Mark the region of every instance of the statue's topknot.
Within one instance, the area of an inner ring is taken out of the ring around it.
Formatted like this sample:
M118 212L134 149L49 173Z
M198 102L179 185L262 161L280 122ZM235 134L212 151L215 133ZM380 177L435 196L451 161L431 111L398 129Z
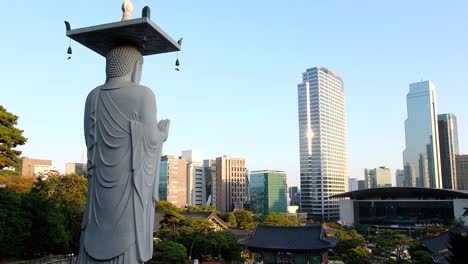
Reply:
M114 48L107 53L106 60L106 74L108 79L111 78L120 77L125 75L131 72L138 61L143 62L143 57L136 47L130 46L119 46Z

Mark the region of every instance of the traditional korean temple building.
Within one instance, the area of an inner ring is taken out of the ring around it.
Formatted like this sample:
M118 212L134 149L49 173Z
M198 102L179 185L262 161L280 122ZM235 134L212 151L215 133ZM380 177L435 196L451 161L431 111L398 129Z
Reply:
M449 238L451 234L468 233L468 227L462 224L458 224L446 232L445 232L436 237L432 238L422 239L421 241L421 245L431 251L433 258L434 263L446 264L450 263L447 259L449 255Z
M250 260L255 263L257 262L266 264L279 263L310 264L323 264L328 263L328 250L335 247L337 241L333 238L329 238L325 237L325 233L321 224L311 224L313 225L288 227L281 226L258 225L254 231L248 238L239 241L239 244L244 247Z

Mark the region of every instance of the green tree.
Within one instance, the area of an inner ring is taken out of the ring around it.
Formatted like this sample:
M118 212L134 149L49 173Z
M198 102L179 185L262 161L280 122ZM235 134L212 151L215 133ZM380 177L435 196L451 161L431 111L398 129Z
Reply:
M428 249L422 246L420 242L418 242L411 244L411 245L408 249L412 262L416 264L431 264L433 263L432 259L432 255L428 250Z
M11 190L16 193L21 195L30 192L33 187L33 185L35 181L35 179L26 177L16 176L8 176L4 175L6 176L0 176L0 184L2 184L6 185L6 188Z
M369 251L365 248L361 247L356 247L358 248L353 248L349 250L344 254L340 258L347 264L370 264L375 263L370 259L371 255Z
M180 208L177 207L171 203L163 200L164 201L159 201L156 205L156 209L164 212L173 211L177 212L180 211Z
M192 259L196 258L200 260L229 260L238 261L241 259L240 256L241 249L232 233L228 231L210 231L210 232L201 234L197 237L196 242L193 247L192 254Z
M31 231L30 245L28 245L28 255L31 257L36 257L51 253L58 254L70 253L70 251L77 253L79 248L80 228L83 213L86 201L87 183L85 178L78 175L71 174L64 176L54 176L45 180L39 179L35 182L31 191L25 197L25 209L33 220L33 225Z
M236 210L233 212L236 219L237 225L239 227L243 228L247 230L252 230L255 228L256 224L254 216L251 212L243 209L239 210Z
M23 243L30 237L31 223L32 219L28 217L25 211L22 207L22 196L6 188L4 189L0 189L0 257L22 256L24 253L24 247Z
M225 221L232 227L236 227L238 226L236 218L234 214L235 213L230 212L226 214L226 219Z
M448 259L450 263L458 264L467 263L468 263L468 234L466 233L460 233L458 234L451 234L449 238L449 255Z
M364 237L358 233L354 230L337 230L336 234L335 235L338 240L336 247L332 250L339 256L349 252L348 251L355 248L360 247L364 245Z
M270 213L266 215L265 215L261 221L264 224L278 226L299 226L300 222L298 218L294 216L288 216L283 214L277 213Z
M18 168L20 164L20 159L21 151L14 149L18 146L26 144L27 139L22 135L23 131L15 127L18 121L18 116L15 115L7 111L4 107L0 105L0 170L6 167L13 167Z
M156 263L165 264L184 264L187 257L187 249L181 244L170 241L155 243L153 249L154 249L153 254L153 259Z

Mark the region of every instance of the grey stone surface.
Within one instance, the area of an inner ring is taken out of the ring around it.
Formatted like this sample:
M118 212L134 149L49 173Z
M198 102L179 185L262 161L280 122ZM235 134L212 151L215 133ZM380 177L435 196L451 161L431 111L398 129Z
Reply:
M132 46L121 46L111 50L106 57L106 72L107 78L105 84L96 88L89 93L86 101L84 119L84 131L88 154L88 187L87 202L83 218L79 257L77 263L123 263L127 264L142 263L151 258L153 246L154 204L158 197L159 167L162 146L168 135L169 120L156 121L156 105L154 93L148 88L139 84L142 71L143 58L138 49Z
M131 44L139 49L142 55L149 55L177 51L181 49L179 44L161 29L148 17L134 19L94 26L70 30L65 31L67 36L78 42L103 56L114 47L124 44Z

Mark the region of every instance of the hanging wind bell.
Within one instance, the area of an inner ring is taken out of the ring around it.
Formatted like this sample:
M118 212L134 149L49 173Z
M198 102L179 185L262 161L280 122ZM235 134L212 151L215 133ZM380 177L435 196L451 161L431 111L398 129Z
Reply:
M71 44L71 37L69 40L69 46L67 50L67 54L69 55L68 58L69 61L71 58L72 51ZM70 25L68 21L64 21L66 28L67 31L71 30L71 29Z
M180 71L179 67L180 65L180 63L178 57L178 52L175 54L177 54L177 58L175 64L176 68L175 69L176 71ZM182 43L183 38L180 38L177 42L181 47Z
M178 57L178 51L177 54L177 58L175 64L176 69L175 67L176 72L177 71L181 71L180 70L179 68L180 64Z

